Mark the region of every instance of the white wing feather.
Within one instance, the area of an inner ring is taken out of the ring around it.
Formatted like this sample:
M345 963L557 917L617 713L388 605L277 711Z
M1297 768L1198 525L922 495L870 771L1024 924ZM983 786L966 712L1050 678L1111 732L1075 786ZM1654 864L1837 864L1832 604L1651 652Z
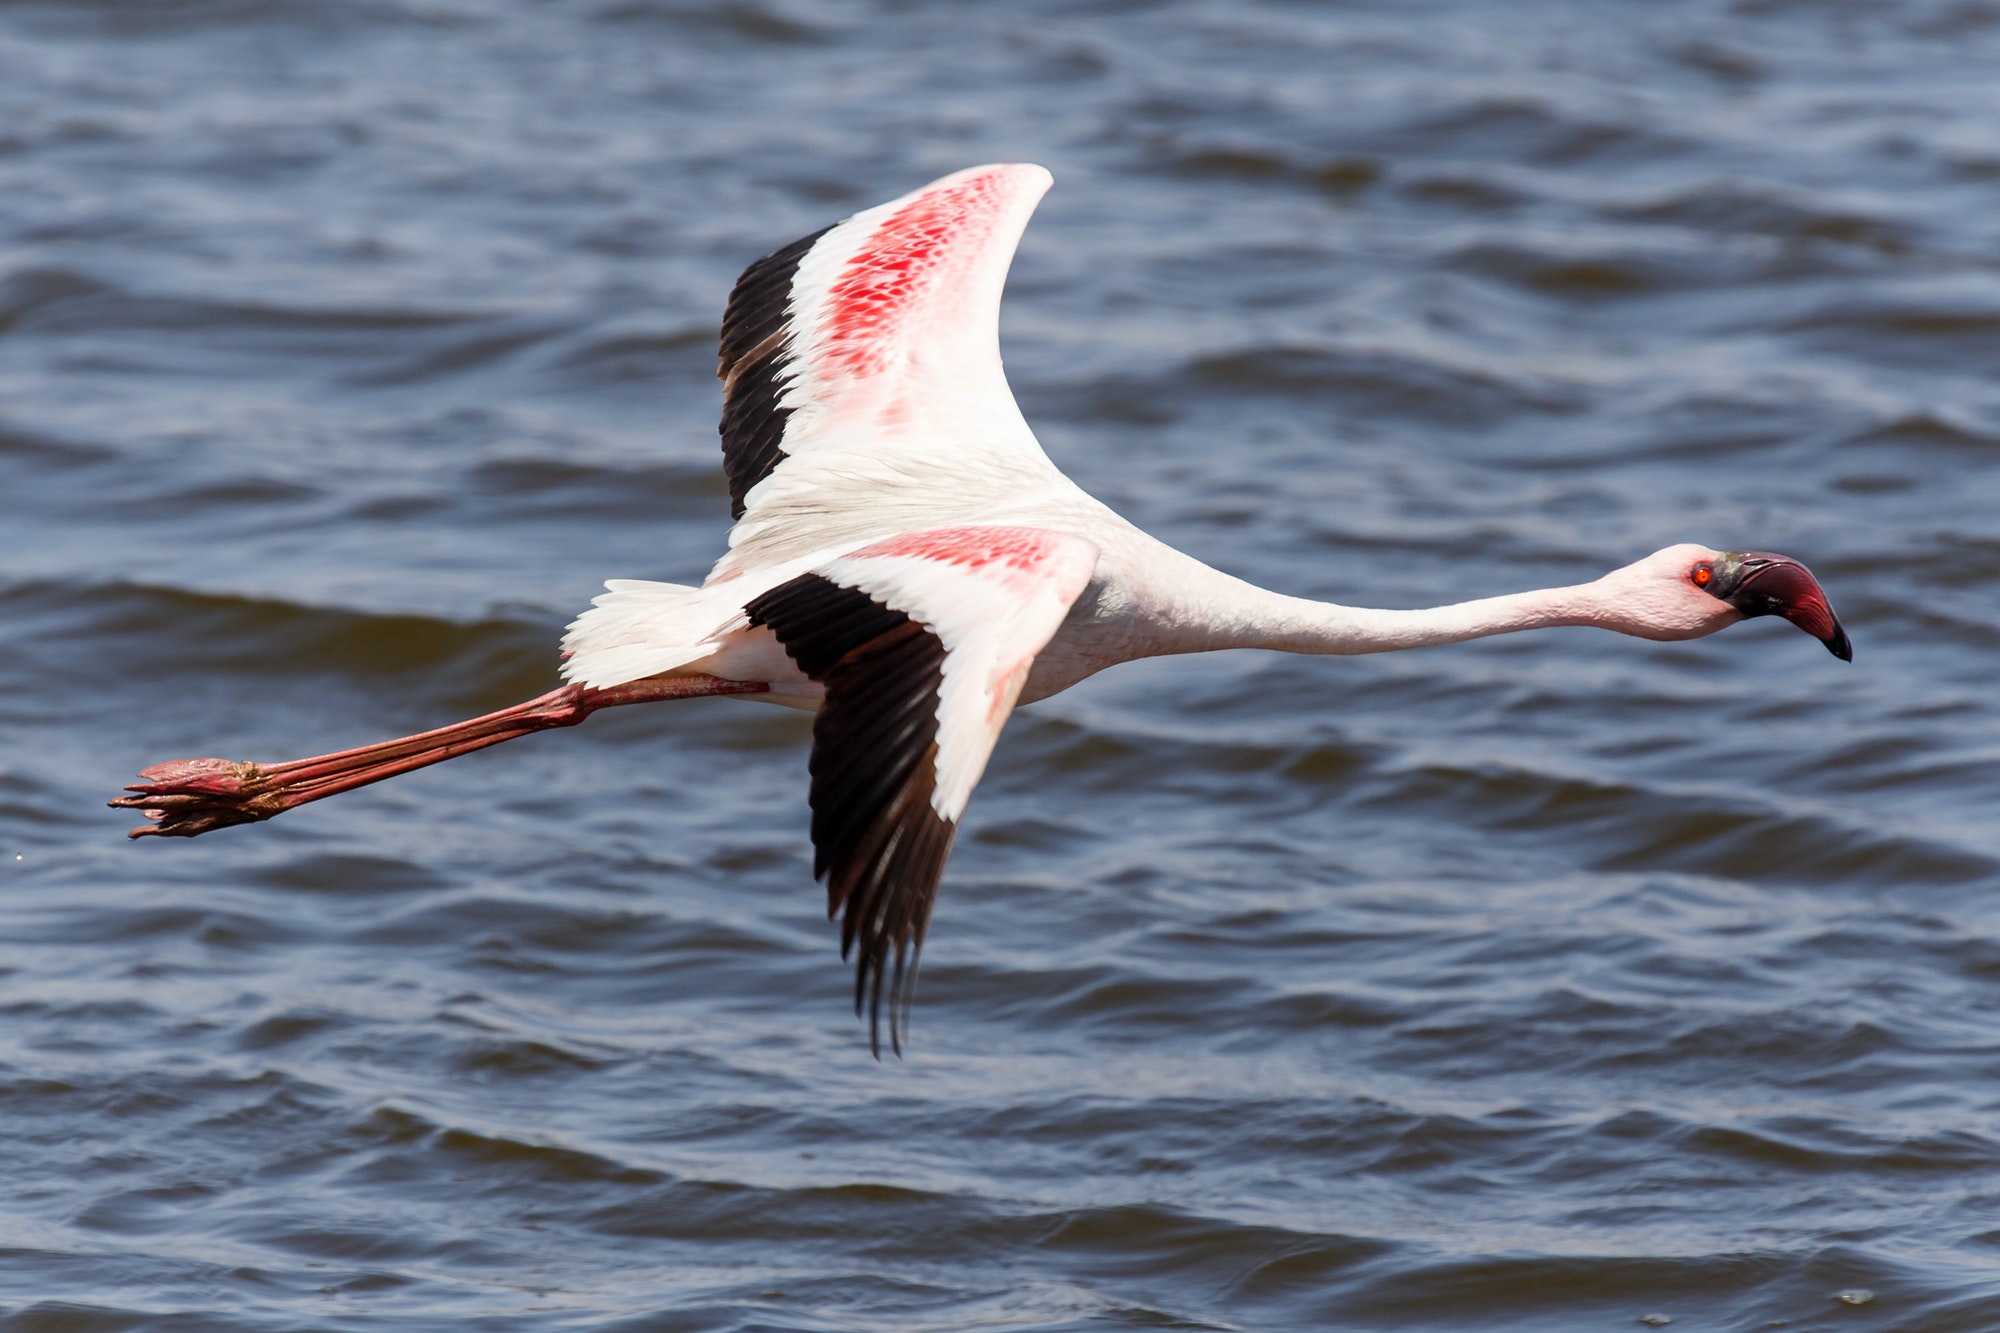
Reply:
M939 638L947 652L939 698L937 778L931 804L938 815L954 823L964 810L1037 654L1045 647L1089 581L1098 557L1098 547L1083 538L1041 529L991 526L969 526L903 534L827 562L816 571L924 624Z

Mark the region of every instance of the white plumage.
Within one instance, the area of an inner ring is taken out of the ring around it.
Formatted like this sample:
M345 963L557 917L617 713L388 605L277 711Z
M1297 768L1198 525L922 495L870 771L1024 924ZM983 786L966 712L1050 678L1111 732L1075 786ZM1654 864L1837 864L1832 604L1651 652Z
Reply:
M153 767L116 804L144 810L153 825L135 832L186 835L270 817L293 806L540 729L574 723L599 706L726 693L815 710L811 833L846 952L859 945L856 998L878 1026L886 986L893 1042L955 828L1013 706L1049 696L1112 664L1151 655L1249 647L1336 655L1412 648L1552 625L1593 625L1655 640L1697 638L1750 615L1782 614L1846 659L1849 644L1817 583L1798 561L1675 545L1591 582L1415 611L1370 610L1285 597L1229 577L1149 537L1076 487L1047 459L1012 399L998 352L998 308L1012 252L1051 178L1040 166L1013 164L965 169L766 256L741 275L721 329L722 447L736 521L727 549L701 587L614 580L564 637L564 689L514 708L423 735L274 767L198 759Z

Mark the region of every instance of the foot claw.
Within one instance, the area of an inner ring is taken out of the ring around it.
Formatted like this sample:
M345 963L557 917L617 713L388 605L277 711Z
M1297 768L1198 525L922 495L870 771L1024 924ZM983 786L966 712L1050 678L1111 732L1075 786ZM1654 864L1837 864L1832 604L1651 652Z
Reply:
M287 806L275 790L270 790L258 765L253 763L204 758L166 762L141 771L140 776L150 781L128 785L126 790L135 794L110 800L109 807L138 810L151 823L128 831L128 837L161 836L191 837L218 828L266 820L282 812Z

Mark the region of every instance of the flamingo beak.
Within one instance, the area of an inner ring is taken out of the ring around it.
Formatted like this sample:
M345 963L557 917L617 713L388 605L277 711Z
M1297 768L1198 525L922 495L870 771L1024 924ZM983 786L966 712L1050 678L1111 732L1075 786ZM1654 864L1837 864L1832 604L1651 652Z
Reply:
M1787 557L1763 552L1730 552L1713 563L1714 576L1707 590L1746 617L1779 615L1821 642L1841 661L1852 661L1852 645L1818 582L1803 564Z

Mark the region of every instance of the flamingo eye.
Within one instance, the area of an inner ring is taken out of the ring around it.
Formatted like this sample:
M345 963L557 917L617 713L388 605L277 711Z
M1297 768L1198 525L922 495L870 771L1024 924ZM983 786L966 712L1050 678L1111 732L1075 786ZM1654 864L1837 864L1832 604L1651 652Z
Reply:
M1705 562L1696 565L1693 569L1690 576L1692 581L1696 586L1705 588L1711 581L1713 577L1713 573L1711 565Z

